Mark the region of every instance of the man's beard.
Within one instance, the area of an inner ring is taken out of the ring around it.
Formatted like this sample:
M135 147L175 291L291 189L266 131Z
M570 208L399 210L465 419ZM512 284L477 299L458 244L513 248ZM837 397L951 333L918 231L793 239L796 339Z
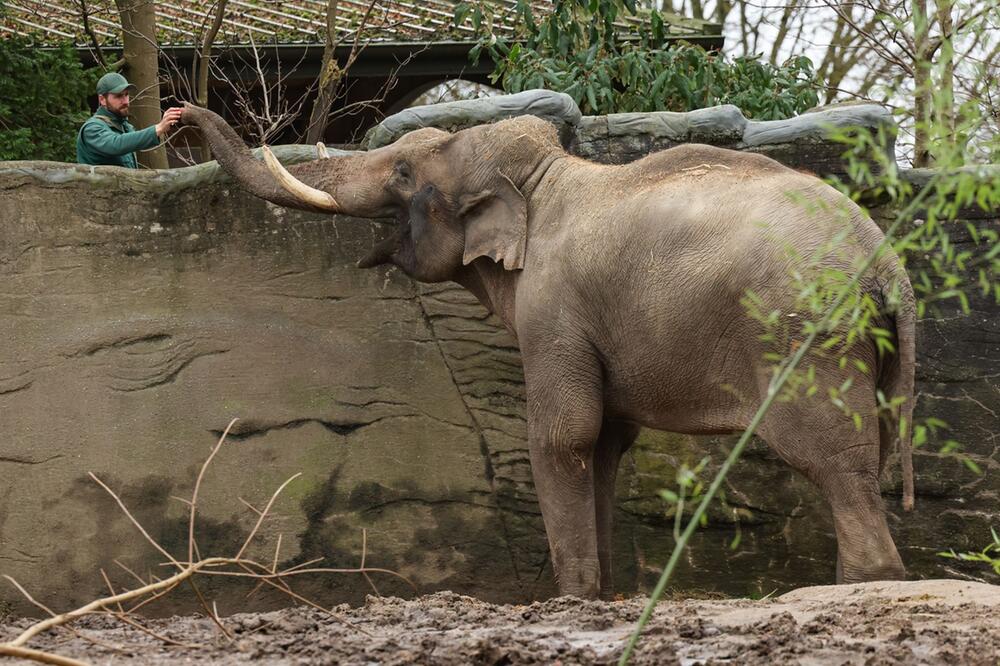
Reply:
M129 104L122 107L114 107L110 104L106 104L105 107L107 110L118 116L123 118L127 118L129 114Z

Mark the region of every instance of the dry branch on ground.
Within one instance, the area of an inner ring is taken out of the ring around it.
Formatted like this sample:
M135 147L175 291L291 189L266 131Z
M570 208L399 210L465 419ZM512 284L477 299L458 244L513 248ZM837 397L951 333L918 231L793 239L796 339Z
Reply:
M174 570L174 574L162 579L151 576L148 582L120 562L115 562L138 582L137 586L117 593L103 568L100 573L111 594L67 612L56 613L33 598L29 592L10 576L3 576L31 603L46 613L50 617L31 625L10 641L0 644L0 655L21 658L44 663L71 666L82 666L84 662L27 647L28 642L44 632L58 628L66 629L85 640L94 640L69 626L75 619L94 614L104 614L153 637L172 647L196 648L201 646L181 642L156 633L146 627L136 614L141 607L161 598L185 582L192 587L206 615L227 640L232 640L232 635L217 612L215 604L204 597L195 581L195 576L222 576L254 579L258 584L251 593L264 586L270 586L298 602L319 610L354 630L364 634L368 632L327 608L293 591L288 581L292 577L309 574L360 574L368 581L377 596L378 592L370 574L379 573L397 576L416 589L412 582L394 571L366 566L367 537L364 533L360 567L354 568L314 567L320 560L313 560L278 570L282 536L278 535L273 562L265 564L246 555L282 491L301 474L295 474L277 488L263 509L259 510L241 498L241 502L257 514L257 520L236 554L231 557L202 557L197 546L196 525L199 492L207 469L225 442L226 438L237 419L233 418L200 468L190 500L178 498L189 507L188 526L188 550L186 556L178 559L157 542L127 508L119 495L92 472L88 475L114 499L125 515L150 545L166 559L164 565Z

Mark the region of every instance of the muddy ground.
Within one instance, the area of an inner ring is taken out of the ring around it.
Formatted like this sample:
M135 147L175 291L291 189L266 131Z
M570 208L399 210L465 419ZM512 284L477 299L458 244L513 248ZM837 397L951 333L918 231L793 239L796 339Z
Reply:
M106 617L89 617L76 625L84 634L110 647L99 647L64 632L34 640L31 646L99 664L613 664L643 607L644 598L607 602L560 598L524 605L495 605L450 593L439 593L410 600L370 597L362 608L337 607L336 618L305 606L275 612L233 615L223 621L233 640L226 640L208 619L187 616L144 621L150 629L170 639L199 647L165 647L163 643ZM660 603L632 662L638 664L872 664L1000 664L1000 586L952 580L925 581L803 588L770 600L684 600ZM31 622L21 619L0 625L0 640L8 640Z

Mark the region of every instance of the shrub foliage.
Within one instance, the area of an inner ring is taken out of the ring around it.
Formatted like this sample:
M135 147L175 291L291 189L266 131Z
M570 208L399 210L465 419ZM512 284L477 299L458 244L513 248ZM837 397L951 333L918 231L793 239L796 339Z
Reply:
M15 37L0 40L0 69L4 74L0 79L0 160L47 160L72 162L76 160L75 137L81 124L91 114L86 99L93 91L100 73L96 68L84 69L74 49L68 44L55 48L40 49L28 38Z
M721 104L735 104L748 117L761 120L781 119L798 114L818 104L817 90L811 61L802 55L776 67L755 57L727 60L724 56L687 43L670 45L667 41L668 29L658 11L649 11L649 30L634 31L617 20L627 12L637 12L633 0L555 0L552 12L537 20L529 1L519 0L516 8L521 34L512 44L492 32L494 16L487 3L464 2L456 6L455 23L463 23L469 15L481 38L471 55L477 60L485 48L497 65L491 79L509 93L540 87L569 94L586 114L661 111L685 111Z

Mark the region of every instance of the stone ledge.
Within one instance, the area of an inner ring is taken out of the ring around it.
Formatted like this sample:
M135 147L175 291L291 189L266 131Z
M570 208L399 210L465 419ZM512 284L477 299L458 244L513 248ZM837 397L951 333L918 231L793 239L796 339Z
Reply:
M370 150L390 144L408 132L422 128L433 127L449 131L453 131L523 115L534 115L555 124L563 137L567 138L579 123L582 116L580 110L569 95L545 90L532 90L514 94L414 107L390 116L368 132L364 143Z
M574 151L585 158L608 163L623 163L638 159L653 151L693 142L765 154L791 167L805 169L825 175L844 173L844 161L842 157L845 147L830 139L830 130L854 127L876 130L881 127L895 128L889 111L878 105L847 105L811 112L792 118L774 121L747 120L735 105L723 105L684 113L664 112L616 114L583 117L578 127ZM891 154L894 149L894 132L888 132L886 150Z
M648 136L677 143L692 142L727 144L740 141L749 122L738 108L732 105L722 105L685 112L660 112L611 114L607 115L608 135L609 139L631 136Z
M219 166L217 160L187 167L164 170L132 169L110 166L96 166L46 161L0 161L0 190L7 181L23 178L51 185L62 185L76 182L89 184L100 187L123 187L129 189L154 189L159 194L178 192L194 186L214 182L225 183L233 181ZM297 164L317 159L316 147L304 145L271 146L274 153L283 164ZM347 155L352 152L327 148L331 156ZM252 151L261 160L261 148Z
M866 104L864 105L847 105L806 113L789 119L770 121L748 121L742 137L741 147L753 147L791 143L805 140L810 141L824 141L828 139L830 128L842 128L859 127L875 130L882 126L891 127L895 125L890 112L880 105ZM892 149L891 143L887 148Z

